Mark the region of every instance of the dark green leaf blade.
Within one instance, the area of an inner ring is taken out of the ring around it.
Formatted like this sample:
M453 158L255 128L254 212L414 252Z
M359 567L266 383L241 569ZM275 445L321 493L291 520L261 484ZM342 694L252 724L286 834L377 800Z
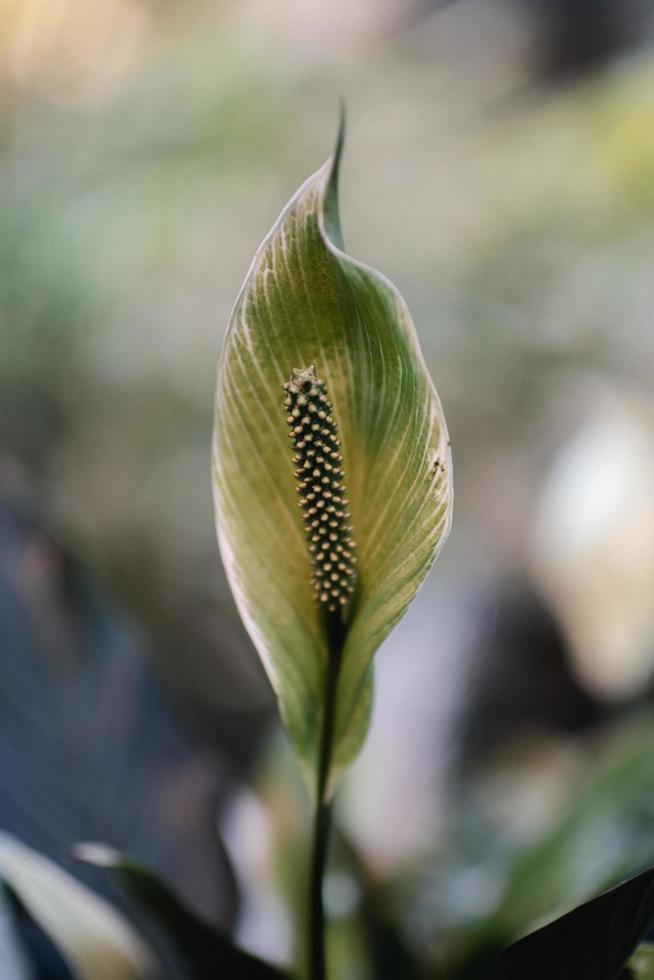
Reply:
M80 860L107 869L120 887L162 928L194 980L208 980L212 978L233 977L242 980L289 980L288 976L269 964L235 946L226 934L197 916L180 902L173 892L149 870L110 848L95 844L84 844L77 847L74 852Z
M503 953L490 975L490 980L604 980L616 980L636 947L646 934L654 921L654 869L650 869L604 893L517 942Z
M78 980L145 980L159 975L153 952L130 922L109 903L56 864L10 835L0 832L0 887L4 885L19 902L26 914L48 938Z

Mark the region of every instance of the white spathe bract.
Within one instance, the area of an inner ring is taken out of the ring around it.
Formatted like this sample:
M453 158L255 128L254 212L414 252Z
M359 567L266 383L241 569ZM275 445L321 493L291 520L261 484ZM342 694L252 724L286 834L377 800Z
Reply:
M260 246L233 310L218 372L213 450L213 476L218 534L225 567L237 605L278 697L282 718L311 786L314 782L323 709L325 672L329 649L324 613L316 599L314 579L290 447L283 388L295 370L313 365L326 387L333 410L357 560L355 593L346 608L345 636L336 703L335 739L331 782L359 750L368 726L371 697L371 665L374 652L405 612L450 531L452 504L451 456L441 405L424 363L409 312L397 289L376 271L348 257L342 246L336 196L340 145L336 155L301 186Z

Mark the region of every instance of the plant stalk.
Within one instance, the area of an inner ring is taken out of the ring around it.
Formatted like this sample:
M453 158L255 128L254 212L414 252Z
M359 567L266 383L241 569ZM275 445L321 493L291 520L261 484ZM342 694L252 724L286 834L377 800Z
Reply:
M308 980L326 980L325 925L323 898L323 882L328 850L331 820L331 805L327 795L327 786L332 757L334 736L336 697L343 642L343 631L340 622L332 621L330 632L330 653L327 664L325 682L325 698L319 754L316 801L313 832L309 893Z

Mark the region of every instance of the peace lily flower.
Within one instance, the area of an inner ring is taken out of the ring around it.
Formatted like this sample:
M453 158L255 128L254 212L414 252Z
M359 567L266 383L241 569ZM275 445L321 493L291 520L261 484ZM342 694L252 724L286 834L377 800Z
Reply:
M326 797L363 742L369 721L373 654L406 610L450 531L452 505L451 461L444 414L422 357L409 311L396 288L378 272L345 254L336 199L342 132L334 156L303 185L282 212L256 254L231 316L218 373L213 453L213 479L219 541L225 567L242 619L259 653L278 698L281 715L310 786Z

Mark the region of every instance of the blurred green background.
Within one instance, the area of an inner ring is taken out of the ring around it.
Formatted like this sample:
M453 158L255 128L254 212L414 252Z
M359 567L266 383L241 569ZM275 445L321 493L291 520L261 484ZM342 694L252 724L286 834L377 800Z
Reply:
M649 1L460 0L441 4L427 0L276 0L0 0L0 17L0 735L1 824L64 864L72 841L96 835L160 867L195 906L237 930L246 946L284 962L298 941L280 883L292 894L306 806L275 718L273 697L232 604L215 543L209 474L214 377L225 324L255 249L293 190L332 152L341 95L349 113L340 205L348 251L389 275L407 299L448 418L456 469L453 536L410 613L380 653L374 728L341 794L342 855L327 886L347 954L342 978L375 970L352 928L371 888L375 909L420 961L461 953L480 918L492 914L511 931L654 860L654 768L649 760L654 662L654 15Z

